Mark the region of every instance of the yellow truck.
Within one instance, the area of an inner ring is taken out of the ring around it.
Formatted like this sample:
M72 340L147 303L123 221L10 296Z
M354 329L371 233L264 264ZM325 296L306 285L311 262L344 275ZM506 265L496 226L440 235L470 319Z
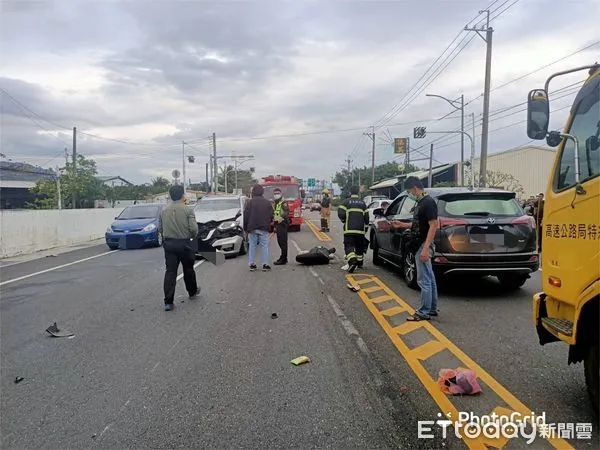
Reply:
M569 345L568 364L583 362L586 385L594 409L598 414L599 392L599 339L600 257L600 64L588 65L553 74L548 78L543 89L534 89L528 93L527 130L528 138L539 140L545 139L548 145L557 149L554 165L547 185L541 230L542 234L541 274L543 291L535 295L533 301L533 317L541 346L551 342L562 341ZM549 83L556 77L574 73L580 71L588 71L588 76L573 102L567 122L563 132L548 130L550 115Z

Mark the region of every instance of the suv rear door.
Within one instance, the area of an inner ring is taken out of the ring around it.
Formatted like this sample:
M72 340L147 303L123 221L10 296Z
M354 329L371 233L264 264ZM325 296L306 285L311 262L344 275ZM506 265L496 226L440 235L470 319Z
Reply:
M535 251L536 245L535 223L532 217L526 215L516 201L514 192L465 192L444 194L438 197L438 209L440 221L440 231L437 251L441 253L490 254L503 254Z

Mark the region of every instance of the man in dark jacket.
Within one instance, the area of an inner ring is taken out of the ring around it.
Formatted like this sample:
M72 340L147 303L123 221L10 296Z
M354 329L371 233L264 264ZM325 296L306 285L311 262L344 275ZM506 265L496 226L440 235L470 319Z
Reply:
M172 202L161 212L158 231L162 237L165 256L166 270L164 280L164 295L165 311L171 311L174 306L174 299L177 275L179 264L182 263L184 282L190 298L196 298L200 292L198 287L194 268L195 258L195 249L198 231L198 227L193 210L184 204L184 190L182 186L176 185L171 187L169 192Z
M359 189L356 185L350 188L351 197L345 200L338 208L338 216L344 225L344 243L345 257L347 264L342 268L352 273L358 267L362 267L363 263L365 247L365 229L369 222L369 216L366 204L358 197Z
M249 267L251 271L257 270L256 259L256 250L260 246L262 253L262 270L267 271L271 269L269 262L269 233L271 225L273 221L273 208L271 202L263 197L264 189L261 185L255 185L252 189L252 199L248 200L244 209L243 225L244 231L248 234L249 252Z
M273 263L276 265L285 265L288 261L288 230L289 208L286 202L282 197L282 190L276 187L273 192L274 199L273 206L274 222L275 222L274 226L277 239L281 252L280 258Z

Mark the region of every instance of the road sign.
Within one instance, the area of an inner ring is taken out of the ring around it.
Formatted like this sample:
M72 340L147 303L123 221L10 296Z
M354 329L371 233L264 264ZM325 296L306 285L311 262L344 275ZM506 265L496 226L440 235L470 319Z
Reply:
M309 178L308 181L308 186L311 187L315 187L316 183L316 180L313 178Z
M415 127L413 130L413 135L415 139L419 139L427 137L426 136L426 127Z
M180 171L178 169L174 169L172 172L172 177L176 179L180 177Z
M394 153L397 154L405 154L406 152L408 138L395 138L394 141Z

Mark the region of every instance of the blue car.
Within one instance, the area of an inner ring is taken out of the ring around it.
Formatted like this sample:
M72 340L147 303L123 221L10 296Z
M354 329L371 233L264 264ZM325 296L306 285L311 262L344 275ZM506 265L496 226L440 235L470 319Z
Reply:
M159 220L160 214L165 205L163 204L141 204L126 207L108 228L105 234L106 242L109 248L116 249L120 246L121 239L125 237L125 248L139 248L147 246L154 246L159 247L163 244L158 232Z

